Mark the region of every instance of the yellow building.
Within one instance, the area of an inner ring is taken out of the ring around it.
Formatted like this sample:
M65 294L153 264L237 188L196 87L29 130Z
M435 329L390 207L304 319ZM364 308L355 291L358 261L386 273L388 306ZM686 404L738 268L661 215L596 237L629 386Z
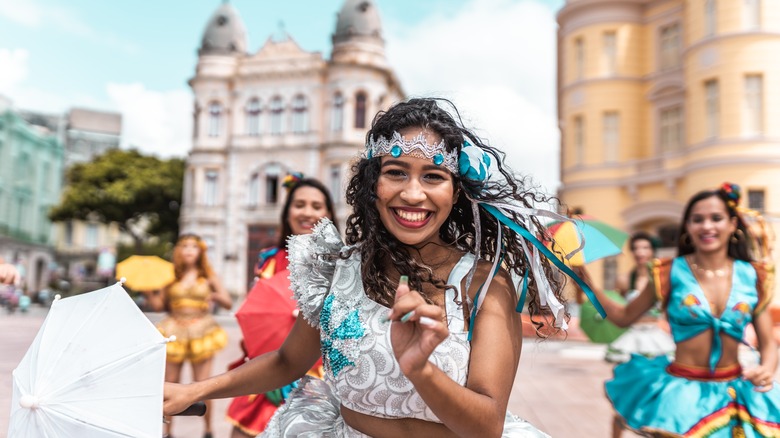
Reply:
M780 215L780 125L770 121L780 119L780 0L568 0L558 14L558 106L561 135L561 202L631 232L643 229L659 236L667 248L662 255L673 255L684 203L699 190L717 188L724 180L739 184L743 190L742 205L762 211L772 224ZM609 261L593 269L609 285L615 266ZM617 270L627 270L628 257L622 257Z

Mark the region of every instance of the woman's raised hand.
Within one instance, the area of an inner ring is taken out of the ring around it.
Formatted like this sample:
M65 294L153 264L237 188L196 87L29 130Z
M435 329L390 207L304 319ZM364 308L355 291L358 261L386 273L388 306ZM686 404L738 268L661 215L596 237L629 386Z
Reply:
M429 363L428 359L434 350L449 334L448 326L443 322L444 312L439 306L426 303L418 291L410 291L407 276L402 276L396 291L395 302L388 316L391 323L391 341L395 357L398 361L402 371L408 378L417 373L422 373Z

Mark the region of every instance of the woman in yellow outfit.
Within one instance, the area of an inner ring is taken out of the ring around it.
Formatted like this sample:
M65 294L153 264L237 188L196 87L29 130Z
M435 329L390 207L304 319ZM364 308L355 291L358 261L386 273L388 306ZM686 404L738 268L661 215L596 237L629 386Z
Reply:
M224 347L227 342L226 332L214 320L209 311L212 302L226 309L232 308L232 300L211 268L206 255L207 245L196 235L183 235L179 239L174 250L173 259L176 279L159 294L151 296L150 303L155 310L165 309L169 315L156 326L164 336L176 336L176 340L167 344L166 381L179 383L183 364L187 360L192 364L194 381L199 381L210 377L212 369L212 359L215 353ZM210 410L204 415L205 425L204 438L212 438ZM171 437L171 422L167 424L166 436Z

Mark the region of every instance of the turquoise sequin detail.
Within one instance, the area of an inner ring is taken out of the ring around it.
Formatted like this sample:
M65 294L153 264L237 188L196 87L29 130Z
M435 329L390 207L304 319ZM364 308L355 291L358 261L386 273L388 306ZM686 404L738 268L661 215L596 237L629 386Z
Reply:
M440 165L443 163L444 159L443 155L441 154L437 154L433 157L433 161L435 165Z
M391 148L391 155L396 158L400 157L401 153L402 155L402 150L400 146L396 145Z
M345 353L349 351L350 345L350 340L357 340L361 338L365 335L365 330L360 320L358 310L354 310L350 311L341 323L334 329L332 326L332 310L334 302L334 295L329 295L324 301L320 317L320 324L322 331L321 347L325 364L332 370L334 376L337 376L342 369L355 363L347 357Z

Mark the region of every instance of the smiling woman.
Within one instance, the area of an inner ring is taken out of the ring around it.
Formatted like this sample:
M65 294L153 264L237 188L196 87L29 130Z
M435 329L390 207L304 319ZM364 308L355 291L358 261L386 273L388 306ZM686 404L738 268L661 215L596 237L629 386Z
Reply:
M297 322L279 350L258 357L236 369L207 382L185 386L167 385L165 412L175 412L198 399L267 391L299 379L321 354L325 372L324 381L305 377L274 416L262 437L316 436L359 437L431 436L540 437L548 436L506 410L521 351L523 325L518 311L526 301L532 315L550 312L557 327L565 327L566 314L562 311L562 281L550 259L539 255L547 250L534 236L545 231L536 215L555 215L532 207L532 202L545 200L540 194L527 188L502 162L503 155L464 127L453 104L439 99L411 99L377 115L367 135L366 153L355 162L346 197L354 212L347 220L346 246L331 222L323 219L310 234L291 237L288 247L291 288L301 308ZM521 293L516 290L512 275L523 279ZM499 175L490 177L491 162Z
M624 306L612 301L597 292L608 311L608 319L622 326L634 323L659 301L665 311L676 347L673 360L664 355L652 358L635 355L626 363L614 368L614 378L606 383L606 392L621 420L632 430L653 436L762 437L780 437L780 390L773 380L779 352L772 336L772 320L765 307L771 301L773 267L753 258L755 238L748 229L737 206L739 201L739 186L726 183L720 189L697 192L687 203L680 228L678 255L675 259L658 260L653 263L652 278L634 300ZM738 353L748 323L754 326L758 342L758 365L743 368Z
M314 225L325 217L336 221L331 195L321 182L315 179L304 177L300 172L286 175L282 183L288 192L281 214L280 221L281 231L278 246L261 250L255 271L257 282L247 295L253 297L246 302L254 300L267 311L278 305L273 299L263 292L265 283L273 278L285 285L284 289L289 289L287 251L287 241L292 236L312 233ZM280 389L237 397L232 401L227 413L227 420L234 425L231 438L255 437L264 430L277 408L284 400L293 386L288 386ZM291 318L289 311L286 315L275 314L269 311L267 315L260 316L268 326L275 326L276 331L283 330L285 317ZM232 364L231 368L237 367L255 357L259 353L253 352L250 343L242 340L240 345L245 355ZM321 363L317 362L309 371L309 375L321 377ZM245 339L261 337L268 335L248 332L243 334ZM278 348L278 345L269 346L261 345L265 351Z

